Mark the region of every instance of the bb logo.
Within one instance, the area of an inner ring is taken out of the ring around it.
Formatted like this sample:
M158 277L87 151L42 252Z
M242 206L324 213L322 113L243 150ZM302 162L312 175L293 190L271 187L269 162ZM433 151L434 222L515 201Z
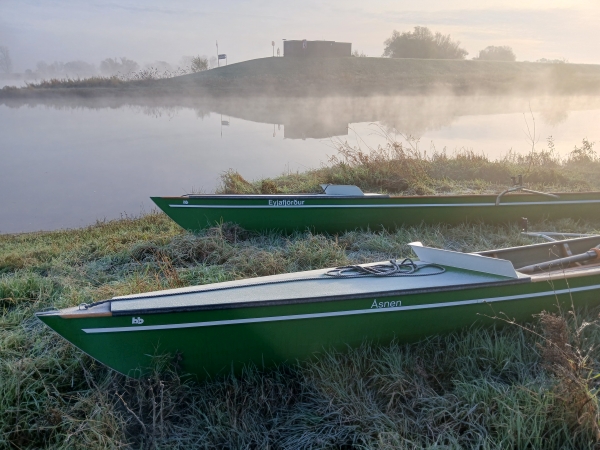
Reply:
M144 320L142 318L138 317L133 317L132 320L132 324L143 324L144 322Z

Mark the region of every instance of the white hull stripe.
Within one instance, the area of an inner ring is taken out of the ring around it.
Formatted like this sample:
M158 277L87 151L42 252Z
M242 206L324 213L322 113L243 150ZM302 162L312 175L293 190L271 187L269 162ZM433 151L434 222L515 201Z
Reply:
M198 205L168 204L172 208L194 208L217 209L272 209L293 208L297 209L306 208L417 208L440 207L471 207L496 206L495 203L477 203L421 204L370 204L340 205L336 204L314 205L284 205L280 206L267 204L263 205ZM536 202L524 202L502 203L498 206L521 206L544 205L561 205L584 204L599 204L600 200L576 200L572 201L558 201Z
M343 311L322 313L304 314L255 318L204 322L161 325L135 326L107 328L96 328L82 329L86 333L105 333L162 330L190 328L257 323L333 317L367 314L439 308L485 303L489 303L515 300L564 294L589 290L600 289L600 285L595 285L577 288L567 289L530 294L509 296L441 303L417 305L372 309Z

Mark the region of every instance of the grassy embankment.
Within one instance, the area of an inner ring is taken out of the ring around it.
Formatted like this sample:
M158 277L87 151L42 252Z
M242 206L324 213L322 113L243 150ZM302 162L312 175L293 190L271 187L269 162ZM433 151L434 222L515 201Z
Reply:
M396 342L382 347L368 344L345 353L325 352L320 361L294 363L264 372L250 366L243 374L196 384L158 360L155 375L139 381L125 379L91 360L37 322L32 313L47 307L62 307L128 293L411 255L405 244L416 239L437 247L473 251L532 242L513 225L420 226L387 231L353 231L334 236L300 233L290 236L244 233L225 225L194 235L186 234L162 214L150 214L141 218L102 223L83 229L0 237L0 447L13 448L379 448L590 448L598 439L598 406L595 377L600 371L600 330L597 325L580 326L596 319L598 310L564 318L547 315L529 330L499 320L497 329L473 328L407 345ZM252 184L227 173L223 189L289 189L293 186L311 188L319 181L357 181L364 188L399 190L383 184L398 169L396 179L420 180L425 191L445 186L486 190L496 186L495 170L514 170L548 176L537 184L576 189L598 186L598 178L589 178L582 170L598 173L599 162L593 154L572 154L570 159L538 165L519 160L494 162L470 154L446 159L442 163L396 153L377 152L304 174L295 174ZM600 223L566 221L532 224L537 229L600 233ZM447 167L446 181L435 176L440 167Z
M587 191L600 189L600 160L594 149L595 143L585 139L565 157L558 156L553 140L549 138L545 149L536 150L534 145L528 155L509 153L499 160L491 160L485 155L466 150L449 155L444 151L423 152L419 147L419 142L409 139L406 144L390 141L386 146L375 149L363 149L351 146L346 142L341 142L336 146L338 154L331 157L328 164L320 168L299 173L290 173L274 178L248 182L236 170L223 174L219 193L267 194L278 193L321 192L320 184L351 184L359 186L366 192L380 192L407 195L420 195L458 193L499 193L509 185L511 177L522 174L528 188L546 191Z
M0 91L0 98L24 98L36 96L55 96L62 95L101 96L113 93L139 95L188 95L205 96L238 95L246 96L259 95L294 96L317 95L388 95L396 93L452 92L457 93L506 93L515 92L565 94L585 94L600 92L600 65L568 64L551 64L520 62L505 62L458 60L395 59L389 58L289 58L265 58L241 62L203 72L164 79L145 79L126 81L113 77L104 79L96 77L88 80L52 80L31 84L25 88L5 88Z

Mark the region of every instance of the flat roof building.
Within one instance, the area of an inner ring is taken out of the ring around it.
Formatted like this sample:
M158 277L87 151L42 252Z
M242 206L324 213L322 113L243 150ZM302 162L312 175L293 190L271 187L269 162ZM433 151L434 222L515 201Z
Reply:
M284 57L340 57L351 56L351 43L338 42L332 41L318 41L296 40L284 40L283 46L284 50Z

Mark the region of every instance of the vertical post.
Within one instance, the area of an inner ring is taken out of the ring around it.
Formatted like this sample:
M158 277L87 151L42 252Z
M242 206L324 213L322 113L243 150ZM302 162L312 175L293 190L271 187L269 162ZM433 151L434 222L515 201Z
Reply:
M217 56L218 66L219 68L220 66L220 61L218 57L219 57L218 45L218 41L216 41Z
M272 41L273 56L274 58L275 52L274 47L275 43L276 42Z

